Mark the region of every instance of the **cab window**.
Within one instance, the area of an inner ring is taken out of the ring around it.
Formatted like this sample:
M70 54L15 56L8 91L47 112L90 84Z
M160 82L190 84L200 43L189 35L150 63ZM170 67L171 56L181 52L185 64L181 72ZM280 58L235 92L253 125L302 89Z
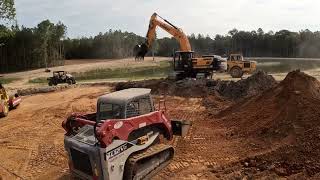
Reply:
M128 118L137 116L147 114L153 111L151 101L149 97L146 97L138 99L132 101L127 104L126 109L126 117Z
M115 119L119 119L123 118L121 116L121 107L119 105L107 103L101 103L100 106L100 115L99 113L100 120Z

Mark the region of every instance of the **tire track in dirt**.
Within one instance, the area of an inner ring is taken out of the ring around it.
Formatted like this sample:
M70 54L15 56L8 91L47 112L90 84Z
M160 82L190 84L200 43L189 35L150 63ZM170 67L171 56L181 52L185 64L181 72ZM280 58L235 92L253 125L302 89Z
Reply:
M105 87L89 88L85 88L69 89L64 91L53 93L49 93L45 95L39 95L24 97L21 106L16 110L10 112L9 116L0 120L0 154L4 154L0 158L1 165L7 168L11 175L7 174L2 175L2 169L0 173L3 179L15 179L14 173L20 176L24 179L56 179L63 174L66 174L66 170L68 165L64 150L63 141L64 131L61 126L62 121L71 113L75 110L78 111L95 111L96 97L110 90Z
M43 169L49 168L56 168L61 169L61 174L67 170L67 157L64 150L63 145L63 141L57 141L53 138L47 139L44 135L43 138L40 138L38 143L36 143L37 148L32 152L32 157L28 161L28 163L25 169L31 174L30 177L35 177L37 174L42 173ZM64 103L60 105L55 105L49 108L43 108L39 111L33 115L37 117L40 111L41 116L38 123L42 123L42 126L41 126L46 133L52 132L52 134L58 133L60 134L64 134L61 124L62 120L69 115L76 109L83 105L80 101L87 100L93 101L87 104L95 103L97 97L103 93L99 92L97 93L93 93L89 95L81 95L69 100L72 102L70 103ZM83 110L88 110L88 108L84 108ZM55 113L59 111L59 114ZM61 121L57 121L58 118ZM88 111L92 111L92 109Z
M231 141L226 139L227 129L218 125L213 119L208 117L207 110L202 105L202 99L186 98L185 99L173 98L169 104L168 116L171 118L184 119L192 121L193 123L189 131L187 136L183 138L179 137L175 138L174 149L175 147L175 154L174 158L167 168L160 172L155 178L156 180L161 179L218 179L212 171L213 167L217 167L231 162L238 161L242 154L237 152L238 147L242 147L241 142Z

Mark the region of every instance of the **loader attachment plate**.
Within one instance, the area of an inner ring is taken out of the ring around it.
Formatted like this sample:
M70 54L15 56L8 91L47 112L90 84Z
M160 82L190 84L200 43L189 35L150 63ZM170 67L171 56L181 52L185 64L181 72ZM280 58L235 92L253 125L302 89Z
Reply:
M173 119L175 120L171 120L172 129L173 135L185 137L189 129L192 125L192 122L191 121L183 120Z

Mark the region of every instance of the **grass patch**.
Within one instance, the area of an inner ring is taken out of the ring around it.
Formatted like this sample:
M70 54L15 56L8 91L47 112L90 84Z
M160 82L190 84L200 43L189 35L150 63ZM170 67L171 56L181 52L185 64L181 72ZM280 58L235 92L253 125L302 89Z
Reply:
M0 77L0 83L3 84L8 84L14 81L16 81L20 79L21 78L8 78Z
M41 77L37 78L31 79L27 82L29 83L40 84L46 84L48 82L46 77Z
M289 72L293 70L299 69L304 70L308 70L318 68L320 68L320 61L318 60L302 60L296 59L298 60L284 59L258 59L260 60L255 60L258 62L257 69L263 70L267 72L274 73L284 73Z
M109 69L111 68L103 69L97 69L84 72L75 73L71 73L75 78L77 81L85 80L104 79L122 78L131 79L135 79L151 77L158 77L167 76L172 70L170 62L165 61L161 61L159 65L160 66L135 67L127 68L128 67L123 68Z

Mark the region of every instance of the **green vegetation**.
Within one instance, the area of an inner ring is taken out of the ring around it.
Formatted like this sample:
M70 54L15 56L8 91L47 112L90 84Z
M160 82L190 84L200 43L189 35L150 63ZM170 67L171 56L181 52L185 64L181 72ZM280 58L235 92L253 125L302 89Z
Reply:
M8 84L14 81L16 81L20 79L18 78L8 78L0 77L0 83L3 84Z
M0 71L1 73L5 72L20 71L50 66L62 65L64 61L64 55L62 38L65 36L66 31L66 27L60 21L56 24L51 23L48 19L38 24L37 27L32 28L20 27L16 26L9 28L3 25L0 25Z
M31 79L27 82L30 83L35 83L44 84L48 83L47 78L45 77L40 77L38 78Z
M99 33L97 36L88 38L74 39L70 39L64 40L64 44L65 54L66 59L100 59L117 58L134 57L133 50L134 46L139 43L145 41L142 37L137 35L133 33L126 32L122 32L121 30L110 30L104 33Z
M163 77L168 75L172 69L170 66L170 63L166 61L167 62L160 62L159 66L136 67L135 68L125 67L127 68L105 69L97 69L84 72L76 73L71 74L76 78L77 81L85 80L106 79L115 79L113 78L122 79L130 79L130 80L142 78L155 77Z
M90 80L107 79L124 79L131 80L148 78L157 77L166 77L172 70L172 68L170 62L166 61L161 61L158 66L157 66L136 67L132 68L128 67L124 68L108 69L110 68L104 69L98 69L86 71L85 72L73 73L71 74L75 77L76 81L86 81ZM38 78L32 79L27 82L31 83L38 83L43 84L47 83L47 79L45 77L42 77Z
M65 25L60 22L54 24L48 20L44 20L35 27L31 28L16 25L9 27L0 24L0 73L7 72L20 71L53 66L62 65L65 59L96 59L133 57L133 49L136 44L145 42L145 38L130 32L124 32L120 30L110 30L104 33L100 33L93 37L85 37L72 39L65 37L67 29ZM217 35L214 37L192 34L188 37L193 50L198 54L209 54L226 55L230 53L241 52L246 57L293 57L320 58L320 31L313 32L307 29L296 32L285 30L281 30L277 32L265 32L260 28L257 30L249 31L245 31L234 29L230 31L225 35ZM162 69L158 70L150 68L136 68L135 70L127 69L118 69L114 70L106 69L101 69L76 75L81 79L91 79L103 77L116 78L126 76L144 76L150 74L161 74ZM179 50L179 45L175 38L171 37L169 38L165 37L155 41L152 50L156 56L172 56L174 50ZM15 19L15 13L14 0L0 0L0 20L9 21ZM282 71L288 66L282 64L286 61L281 61ZM271 68L264 65L263 68ZM302 65L301 69L306 68ZM37 80L30 80L32 82Z
M308 60L290 59L258 59L260 60L256 60L258 64L257 65L257 69L260 69L270 73L286 73L297 69L304 70L308 70L318 68L320 68L320 60Z
M209 36L199 35L192 34L188 37L193 50L199 54L215 54L222 55L231 53L240 52L246 57L295 57L316 58L320 58L320 31L312 32L308 30L303 30L298 32L294 32L286 30L281 30L277 32L270 31L266 33L260 28L258 30L248 31L243 31L235 29L231 30L227 35L217 35L213 38ZM144 42L143 38L132 33L111 30L103 34L101 33L95 37L75 39L68 39L64 41L66 56L67 59L77 59L108 58L120 58L132 56L132 51L135 44ZM159 39L154 42L152 50L156 56L172 56L173 51L179 49L179 45L175 38L166 38L168 37Z
M14 19L16 14L15 11L14 4L14 0L1 0L0 3L0 20L10 20Z

